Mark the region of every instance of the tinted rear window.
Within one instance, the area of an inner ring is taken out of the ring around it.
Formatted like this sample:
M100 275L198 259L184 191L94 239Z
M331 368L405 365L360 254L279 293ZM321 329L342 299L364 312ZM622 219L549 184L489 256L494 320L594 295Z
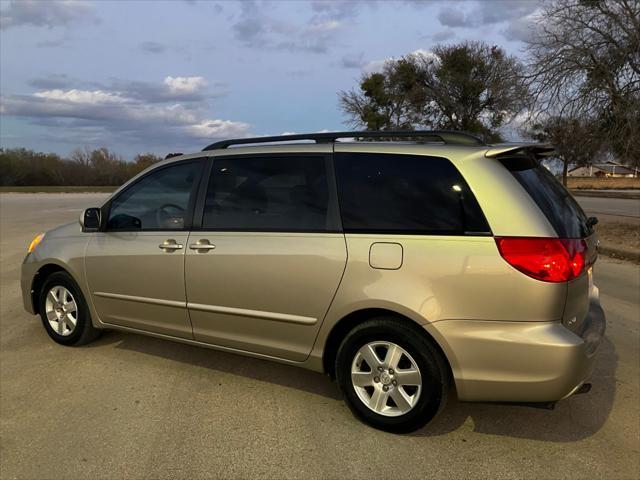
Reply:
M535 159L528 157L514 157L501 160L503 164L513 175L528 193L545 215L560 238L583 238L589 236L593 230L587 225L587 217L582 209L572 196L547 168L543 166Z
M462 176L449 160L440 157L363 153L339 153L335 155L337 183L344 231L355 233L382 233L447 235L488 234L490 230L478 204Z

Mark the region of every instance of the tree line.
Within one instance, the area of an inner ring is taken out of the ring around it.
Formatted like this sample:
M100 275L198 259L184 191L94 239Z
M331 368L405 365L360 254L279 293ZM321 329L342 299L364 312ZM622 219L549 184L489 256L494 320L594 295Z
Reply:
M148 153L136 155L132 161L128 161L105 148L78 150L74 151L68 158L64 158L54 153L42 153L22 148L10 149L0 149L0 186L119 186L136 174L153 164L161 160L161 157Z
M340 106L351 127L372 130L452 129L474 133L490 142L503 141L503 127L517 123L520 136L555 144L562 166L565 185L568 165L585 165L609 153L625 164L637 166L640 159L640 0L544 0L538 20L526 43L523 60L508 54L501 48L481 42L467 42L437 46L430 52L418 52L387 61L381 71L364 74L354 89L338 92Z

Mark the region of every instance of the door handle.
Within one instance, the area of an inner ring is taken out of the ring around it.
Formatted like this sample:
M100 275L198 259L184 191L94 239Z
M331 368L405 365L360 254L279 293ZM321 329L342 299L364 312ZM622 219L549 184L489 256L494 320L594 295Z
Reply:
M166 240L161 244L157 247L166 251L173 251L178 250L183 248L183 244L179 244L173 239L169 239L167 240Z
M212 250L216 248L216 246L212 244L210 244L208 240L204 239L202 239L195 243L188 245L191 250L201 251L205 252L206 251Z

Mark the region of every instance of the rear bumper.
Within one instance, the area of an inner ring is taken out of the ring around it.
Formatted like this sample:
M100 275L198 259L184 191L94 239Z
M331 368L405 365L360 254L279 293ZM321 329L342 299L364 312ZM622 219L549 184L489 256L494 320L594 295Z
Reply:
M436 330L432 332L443 348L451 365L459 399L465 401L510 402L555 402L572 394L583 384L592 371L597 350L605 331L605 315L597 299L592 299L590 308L579 332L574 333L559 322L505 322L462 320L451 320L436 322L429 326Z

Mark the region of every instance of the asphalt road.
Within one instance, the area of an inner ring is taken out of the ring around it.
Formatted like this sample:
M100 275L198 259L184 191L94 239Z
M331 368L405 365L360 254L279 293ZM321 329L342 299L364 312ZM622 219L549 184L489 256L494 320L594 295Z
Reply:
M587 214L600 217L605 220L623 222L636 222L640 221L640 200L636 199L613 198L595 197L576 196L575 198L583 208Z
M101 195L0 194L0 478L234 478L430 478L640 478L640 266L602 258L594 267L608 321L607 337L601 349L590 393L569 398L550 411L522 407L452 402L430 426L412 435L399 436L373 430L354 419L340 399L335 385L325 376L300 369L130 334L108 333L97 342L84 348L64 348L49 340L37 317L32 317L22 310L18 283L20 264L33 233L76 218L81 207L96 205Z

